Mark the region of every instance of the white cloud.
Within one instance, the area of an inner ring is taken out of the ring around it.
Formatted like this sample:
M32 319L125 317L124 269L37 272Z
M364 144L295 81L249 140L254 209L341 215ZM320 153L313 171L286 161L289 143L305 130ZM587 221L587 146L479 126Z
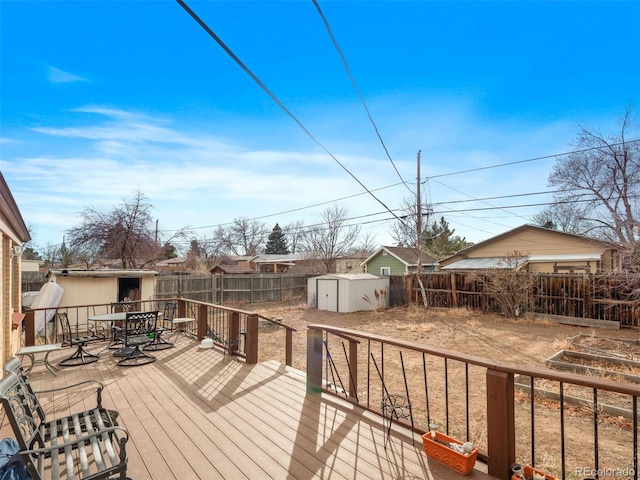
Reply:
M62 70L49 65L48 70L47 80L52 83L65 83L84 82L89 81L84 78Z

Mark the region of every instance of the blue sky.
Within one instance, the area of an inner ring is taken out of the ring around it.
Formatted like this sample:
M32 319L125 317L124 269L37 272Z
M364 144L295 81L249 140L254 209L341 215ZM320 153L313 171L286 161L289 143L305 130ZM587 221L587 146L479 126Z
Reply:
M215 227L239 217L256 218L268 224L317 223L321 211L337 199L366 233L376 235L380 244L389 244L390 214L290 119L175 1L4 1L0 2L0 167L28 225L34 225L37 245L60 243L65 230L78 223L77 213L90 205L105 212L140 190L149 198L163 233L189 225L199 237L210 237ZM444 215L457 234L477 242L528 222L543 206L511 208L507 206L550 202L547 180L554 158L457 174L453 173L569 152L579 123L615 135L618 118L630 103L640 109L640 1L612 1L470 1L318 1L332 29L400 175L415 189L417 151L422 150L422 178L438 216ZM398 208L409 194L385 153L312 1L192 1L187 3L329 151L390 209ZM529 193L538 195L487 200L481 199Z

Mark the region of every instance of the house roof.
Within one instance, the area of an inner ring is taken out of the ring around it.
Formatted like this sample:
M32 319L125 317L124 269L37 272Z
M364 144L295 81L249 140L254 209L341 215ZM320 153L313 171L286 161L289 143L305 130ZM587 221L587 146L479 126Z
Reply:
M18 207L1 172L0 173L0 219L9 226L11 230L5 232L15 243L23 243L28 242L31 238L29 234L28 229L22 217Z
M417 266L418 260L418 249L416 248L393 246L382 246L362 262L361 265L364 265L379 254L384 251L393 256L401 262L408 266ZM434 259L423 252L422 259L422 265L433 265L439 263Z
M211 269L210 272L221 271L222 273L235 274L255 273L255 271L248 267L240 265L235 265L219 264Z
M535 255L524 256L518 259L517 267L519 268L528 263L570 262L581 261L596 261L601 260L602 256L600 253L580 253L578 254ZM511 266L501 257L481 257L477 258L466 258L445 266L441 266L441 270L466 270L500 268L510 268Z
M460 255L464 255L473 250L501 240L506 237L514 234L523 230L539 230L539 231L567 237L572 237L580 240L593 242L608 247L612 245L608 242L593 238L576 234L559 231L529 224L525 224L490 238L482 242L476 243L460 250L446 259Z
M259 254L251 258L250 261L254 263L287 263L293 265L296 260L300 260L304 258L302 254L298 253L292 254L266 254L262 253L264 254Z

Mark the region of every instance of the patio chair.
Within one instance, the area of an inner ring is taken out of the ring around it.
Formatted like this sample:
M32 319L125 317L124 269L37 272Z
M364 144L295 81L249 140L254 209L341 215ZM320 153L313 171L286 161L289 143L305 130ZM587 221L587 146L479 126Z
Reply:
M63 360L59 361L59 365L64 367L84 365L96 362L99 358L98 355L87 352L85 348L88 343L94 341L101 341L105 340L105 336L94 331L93 328L89 328L86 335L80 336L74 336L69 321L68 316L66 312L57 312L56 316L61 328L62 334L62 344L77 348L73 354Z
M171 330L171 327L167 328L167 321L172 327L177 305L173 302L166 302L164 308L162 319L163 326L156 326L156 331L152 343L144 348L146 351L152 351L168 349L175 345L171 342L166 341L163 337L164 333Z
M123 366L135 366L144 365L155 361L156 357L148 354L144 351L144 347L150 345L154 340L158 315L159 311L151 312L130 312L126 313L126 319L123 326L122 339L124 350L122 358L118 361L118 365Z

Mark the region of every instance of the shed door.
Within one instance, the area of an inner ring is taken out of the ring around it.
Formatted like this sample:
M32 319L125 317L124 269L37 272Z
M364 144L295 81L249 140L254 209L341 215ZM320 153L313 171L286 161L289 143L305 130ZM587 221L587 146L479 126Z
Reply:
M323 310L338 312L338 279L326 279L320 280L319 278L317 285L317 293L318 309Z

